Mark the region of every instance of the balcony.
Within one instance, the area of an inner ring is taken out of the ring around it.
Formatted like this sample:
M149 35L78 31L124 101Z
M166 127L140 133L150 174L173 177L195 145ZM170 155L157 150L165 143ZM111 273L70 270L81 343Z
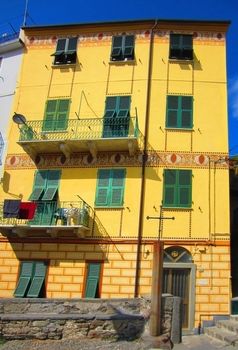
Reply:
M0 44L6 43L7 42L12 41L19 38L19 32L14 32L12 33L4 33L0 35Z
M20 137L18 143L28 153L33 157L38 154L47 153L57 153L62 152L68 160L72 152L85 152L89 151L95 158L98 151L124 151L128 150L132 156L139 146L139 133L137 117L125 117L123 118L105 118L75 119L71 119L61 122L60 120L46 121L27 121L27 123L20 126Z
M13 218L9 217L9 218L4 217L3 212L3 203L0 203L0 233L9 238L19 237L22 238L48 238L46 237L55 238L80 238L84 237L85 232L89 230L90 218L92 217L91 208L87 203L82 200L80 201L61 202L55 201L38 201L34 202L36 205L36 210L34 216L31 220L27 219Z
M23 47L23 43L20 39L20 33L18 32L14 32L8 33L10 32L0 33L0 54L6 53L10 51L20 49Z

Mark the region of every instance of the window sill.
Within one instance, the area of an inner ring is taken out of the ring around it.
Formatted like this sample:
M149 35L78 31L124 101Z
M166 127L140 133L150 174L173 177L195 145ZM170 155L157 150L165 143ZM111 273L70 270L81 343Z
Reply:
M64 133L68 132L66 128L65 130L55 130L43 131L42 130L41 135L53 134Z
M171 207L163 206L162 208L163 210L174 211L193 211L193 208L189 207Z
M169 58L168 61L172 63L174 62L181 63L193 63L194 61L194 59L187 59L183 58L185 59L179 58Z
M59 68L68 68L72 67L72 68L76 66L76 62L74 63L67 63L63 64L65 63L59 64L53 64L50 66L54 69Z
M109 61L109 65L120 65L129 64L134 65L136 61L135 62L135 58L133 59L129 60L131 59L117 60L111 60Z
M165 130L168 131L176 131L174 132L178 131L189 132L194 132L194 129L192 128L178 128L172 127L174 128L170 127L172 128L168 127L165 127Z
M124 210L124 206L94 206L95 211L96 210L101 210L99 209L106 210Z

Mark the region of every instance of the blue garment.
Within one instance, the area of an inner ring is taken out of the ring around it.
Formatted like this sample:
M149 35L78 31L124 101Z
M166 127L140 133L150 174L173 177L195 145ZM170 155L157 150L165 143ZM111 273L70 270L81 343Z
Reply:
M3 218L17 218L19 213L21 200L12 200L6 199L4 200L3 211Z

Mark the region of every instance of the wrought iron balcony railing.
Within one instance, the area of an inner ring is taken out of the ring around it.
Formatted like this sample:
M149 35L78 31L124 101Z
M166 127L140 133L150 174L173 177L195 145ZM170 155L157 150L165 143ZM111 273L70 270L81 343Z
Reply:
M137 138L139 133L137 117L124 117L122 118L93 118L76 120L78 119L60 120L49 120L27 121L27 124L21 126L19 142L50 141L83 140L91 140L111 138Z
M0 226L25 226L23 225L32 226L80 226L89 227L89 221L91 214L91 207L87 203L82 200L78 201L67 201L62 202L56 201L41 201L33 202L37 204L34 218L30 220L17 218L8 218L4 217L3 210L3 203L0 203Z

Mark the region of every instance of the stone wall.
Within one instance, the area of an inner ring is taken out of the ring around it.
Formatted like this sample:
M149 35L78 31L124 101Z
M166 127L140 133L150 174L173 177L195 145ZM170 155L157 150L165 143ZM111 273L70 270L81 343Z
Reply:
M43 339L80 338L95 338L115 340L123 339L132 340L140 337L144 332L148 332L150 311L150 299L139 298L137 299L115 299L111 300L95 299L4 299L0 300L0 336L6 339L30 339L28 338ZM181 331L180 324L177 320L178 316L178 308L180 304L180 298L169 296L167 295L163 297L162 324L162 333L171 335L172 340L176 343L180 341Z

